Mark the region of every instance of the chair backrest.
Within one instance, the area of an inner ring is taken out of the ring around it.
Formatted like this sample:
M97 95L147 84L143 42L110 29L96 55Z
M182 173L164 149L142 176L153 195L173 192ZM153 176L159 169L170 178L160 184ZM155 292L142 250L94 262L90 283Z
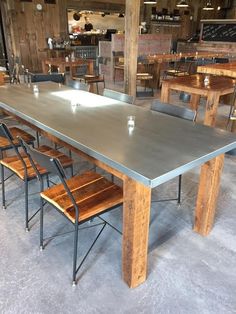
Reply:
M166 114L176 117L191 121L195 121L196 116L196 112L190 109L184 108L178 106L160 102L159 100L154 100L151 106L151 110Z
M78 90L89 91L89 85L83 82L82 82L75 80L71 80L67 82L67 85L70 87Z
M65 78L64 74L60 73L53 73L49 74L35 73L28 72L28 81L31 81L33 83L39 82L50 81L58 83L60 83L64 84Z
M48 173L54 174L54 175L58 176L74 206L76 213L76 221L78 221L79 211L78 207L72 194L66 182L66 176L63 168L58 158L53 158L53 157L39 151L31 147L21 138L19 138L19 140L33 167L41 184L41 190L43 190L43 179L40 173L37 168L37 164L46 169Z
M24 161L20 153L19 152L18 148L20 145L19 143L18 145L14 143L14 139L8 127L4 123L0 123L0 136L5 138L7 139L9 143L9 147L11 147L15 152L18 157L21 161L23 165L25 172L27 168Z
M107 97L124 102L129 104L133 104L134 100L134 97L126 94L115 91L108 89L104 89L103 94L103 96Z

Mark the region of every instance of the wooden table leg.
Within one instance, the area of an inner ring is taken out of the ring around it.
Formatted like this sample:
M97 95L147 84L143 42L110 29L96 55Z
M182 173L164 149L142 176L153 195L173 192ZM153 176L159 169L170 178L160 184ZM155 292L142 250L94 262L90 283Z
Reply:
M164 81L162 82L161 97L161 102L168 103L169 103L169 99L170 95L168 94L170 94L169 87L169 83L168 81Z
M206 109L204 121L204 124L211 126L215 126L217 111L218 106L219 102L220 94L221 93L209 91L208 96L206 104Z
M94 74L94 67L93 60L87 60L88 62L88 74Z
M47 65L43 59L42 64L42 72L44 73L48 73L47 69Z
M219 189L220 181L221 174L224 162L224 153L211 160L205 163L201 168L200 180L198 192L197 202L195 212L195 218L194 231L195 231L204 236L208 235L212 228L214 221L215 211Z
M200 95L196 94L191 94L190 107L192 110L196 110L197 111L198 109L200 97Z
M129 287L133 288L144 282L146 280L147 272L147 262L148 246L149 226L151 199L151 189L125 176L124 181L124 194L123 217L123 254L122 258L123 278Z

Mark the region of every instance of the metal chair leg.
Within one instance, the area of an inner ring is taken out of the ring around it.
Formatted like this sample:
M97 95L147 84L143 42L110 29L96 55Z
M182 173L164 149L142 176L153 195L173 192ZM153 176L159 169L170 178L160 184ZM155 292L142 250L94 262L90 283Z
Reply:
M43 208L44 206L43 199L44 198L40 197L40 251L42 251L44 247L43 244L43 212L44 208Z
M77 262L77 258L78 242L78 222L75 223L74 239L74 243L73 260L73 270L72 281L72 285L75 286L76 284L76 278Z
M37 146L38 148L40 144L39 141L39 133L40 132L36 131L36 138Z
M5 187L4 172L4 167L5 166L1 165L1 174L2 190L2 207L5 211L6 207L5 194Z
M25 182L25 229L27 233L29 231L28 222L29 224L28 211L28 181L26 178L24 182Z
M181 202L181 193L182 179L182 175L179 175L178 190L178 196L177 203L180 204Z

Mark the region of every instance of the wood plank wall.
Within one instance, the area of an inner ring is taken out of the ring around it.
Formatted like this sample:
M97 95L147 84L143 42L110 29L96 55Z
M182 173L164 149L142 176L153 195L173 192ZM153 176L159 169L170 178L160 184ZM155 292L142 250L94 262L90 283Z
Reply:
M6 42L8 58L13 54L19 57L22 64L31 71L41 71L41 59L47 56L45 49L47 47L47 38L50 37L68 39L67 22L66 1L62 0L56 0L56 4L45 4L43 0L32 0L32 2L21 2L18 0L1 0L1 12L2 14L4 31ZM38 3L42 4L43 10L39 11L35 8Z

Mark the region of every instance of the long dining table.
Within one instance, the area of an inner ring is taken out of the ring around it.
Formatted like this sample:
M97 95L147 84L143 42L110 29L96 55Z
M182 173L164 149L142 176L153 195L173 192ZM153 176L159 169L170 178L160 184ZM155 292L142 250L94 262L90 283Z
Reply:
M236 147L236 139L234 135L223 130L213 128L166 115L108 98L83 91L76 90L50 82L39 83L39 93L34 93L31 85L7 85L0 87L0 107L27 125L31 126L56 143L60 143L109 172L120 178L123 183L124 200L123 209L122 264L122 277L129 287L135 287L144 282L147 276L149 222L151 203L151 190L159 185L192 169L201 166L199 185L195 214L194 231L204 236L208 235L213 225L221 174L224 158L224 153ZM127 116L135 117L134 126L127 126Z

